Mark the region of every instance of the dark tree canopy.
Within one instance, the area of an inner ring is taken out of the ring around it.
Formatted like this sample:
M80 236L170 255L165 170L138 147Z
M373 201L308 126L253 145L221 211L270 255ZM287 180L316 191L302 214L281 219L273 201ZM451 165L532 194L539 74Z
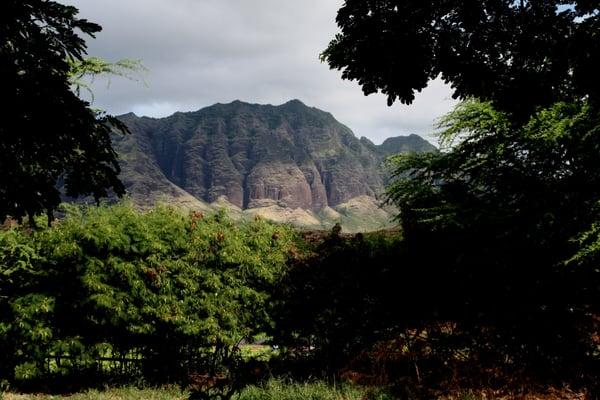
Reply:
M332 68L341 69L344 79L357 80L366 94L381 92L388 96L389 105L398 100L409 105L430 80L440 77L454 87L454 97L465 100L441 122L442 152L398 155L390 159L391 176L387 198L398 207L404 246L403 262L414 262L415 272L398 274L398 287L409 281L408 293L417 293L416 315L424 321L455 321L464 329L468 352L481 351L480 366L493 359L493 366L520 366L551 376L565 376L588 364L598 369L597 346L588 333L597 331L600 242L598 215L600 176L598 165L600 125L600 78L600 1L518 0L346 0L336 19L341 30L322 55ZM397 308L412 301L407 297ZM406 321L407 312L396 320Z
M593 0L562 1L558 0L468 0L347 0L338 13L337 22L342 31L331 42L322 56L332 68L342 70L344 79L357 80L366 95L380 91L387 95L390 106L396 100L409 104L414 100L415 92L424 89L429 81L439 76L453 85L455 98L475 97L493 101L495 106L525 120L539 106L547 106L558 101L588 98L595 102L600 101L600 81L596 78L600 67L600 2Z
M82 58L86 50L85 42L77 32L92 36L102 28L84 19L77 18L78 9L47 0L8 0L2 4L0 19L0 84L3 105L0 109L0 221L7 216L19 218L45 212L50 216L60 202L59 182L63 183L67 196L91 195L97 200L112 190L119 195L125 191L117 177L119 170L116 153L112 150L110 135L114 128L123 129L112 117L99 115L90 108L88 103L78 98L71 89L69 81L69 60Z
M441 121L443 151L437 153L396 155L389 160L394 171L388 191L389 199L399 207L407 258L418 260L424 288L433 292L427 298L438 319L459 321L468 328L470 337L485 343L483 326L495 326L495 350L504 349L536 371L558 371L566 366L573 371L586 362L598 367L597 347L589 333L598 331L598 321L594 319L600 312L598 297L600 291L598 201L600 197L600 171L598 167L600 114L586 102L558 103L537 112L524 124L516 126L510 114L495 110L491 102L465 101Z

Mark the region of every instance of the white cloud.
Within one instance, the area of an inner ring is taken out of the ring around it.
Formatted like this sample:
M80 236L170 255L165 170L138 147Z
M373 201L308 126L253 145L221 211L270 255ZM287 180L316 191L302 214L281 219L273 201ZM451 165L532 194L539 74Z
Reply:
M364 96L357 83L341 81L340 72L329 70L327 65L320 62L318 56L336 32L335 16L342 0L299 0L295 1L259 0L61 0L79 7L82 16L100 24L104 29L95 40L88 40L90 53L113 61L122 58L140 59L150 71L146 79L148 86L121 79L114 79L109 89L101 83L95 85L96 106L117 114L133 111L137 114L159 117L178 111L196 110L217 102L225 103L238 99L254 103L281 104L293 98L330 112L359 136L366 136L378 144L387 137L415 133L427 136L432 132L434 120L451 109L450 89L437 80L419 95L411 107L399 104L387 108L384 95Z

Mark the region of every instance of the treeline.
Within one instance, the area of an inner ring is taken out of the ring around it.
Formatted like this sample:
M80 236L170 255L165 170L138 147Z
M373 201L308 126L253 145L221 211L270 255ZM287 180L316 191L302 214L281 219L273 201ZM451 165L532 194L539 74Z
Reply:
M261 220L234 223L224 215L184 214L167 206L140 213L127 203L108 207L67 207L65 219L39 231L18 226L0 231L0 368L4 384L27 388L65 389L122 382L181 383L196 390L198 398L227 398L246 385L270 376L315 377L350 380L363 384L389 386L397 394L442 387L486 385L502 388L518 375L523 383L597 386L598 350L598 319L581 287L591 284L586 268L546 268L532 264L528 268L484 267L458 259L454 265L448 258L465 238L430 232L427 241L399 232L344 235L337 230L315 236ZM268 361L242 357L242 343L253 342L258 335L279 348Z

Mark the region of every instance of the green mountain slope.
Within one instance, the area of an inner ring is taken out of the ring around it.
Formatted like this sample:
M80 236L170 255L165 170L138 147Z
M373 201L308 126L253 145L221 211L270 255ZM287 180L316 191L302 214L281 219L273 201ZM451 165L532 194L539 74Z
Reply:
M389 223L390 212L378 207L384 187L382 160L397 149L401 151L429 151L433 146L416 135L389 139L378 147L366 139L357 139L350 129L337 121L331 114L305 105L296 99L279 106L249 104L238 101L228 104L217 104L195 112L177 113L165 118L157 119L126 114L119 118L130 128L131 135L115 138L115 147L122 157L122 178L132 199L141 206L151 205L158 200L200 210L225 206L238 215L260 215L277 220L288 221L310 228L326 228L337 222L343 223L347 231L372 230L384 227Z

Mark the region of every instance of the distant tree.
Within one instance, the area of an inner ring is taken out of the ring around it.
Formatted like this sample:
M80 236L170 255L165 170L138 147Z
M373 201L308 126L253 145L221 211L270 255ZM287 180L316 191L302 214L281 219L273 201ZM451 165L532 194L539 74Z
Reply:
M600 66L600 5L597 1L583 0L562 1L558 0L489 0L479 1L445 0L424 1L412 0L346 0L336 19L342 32L334 38L321 56L333 68L342 70L344 79L358 81L366 95L380 91L388 96L389 105L398 100L409 105L414 100L416 92L425 88L430 80L439 76L454 87L454 98L476 97L486 101L493 101L496 108L510 112L521 121L527 119L538 106L548 106L556 102L587 98L596 103L600 100L600 80L596 79Z
M60 194L56 184L63 182L67 196L92 195L97 201L112 191L120 196L125 189L117 177L120 170L116 154L111 145L111 132L125 128L113 117L97 113L71 89L72 60L82 61L87 47L77 31L93 37L102 27L83 19L77 18L78 9L47 0L9 0L3 4L0 19L0 82L3 104L0 111L0 219L10 216L19 219L27 215L32 221L34 215L45 212L50 217L60 202Z

